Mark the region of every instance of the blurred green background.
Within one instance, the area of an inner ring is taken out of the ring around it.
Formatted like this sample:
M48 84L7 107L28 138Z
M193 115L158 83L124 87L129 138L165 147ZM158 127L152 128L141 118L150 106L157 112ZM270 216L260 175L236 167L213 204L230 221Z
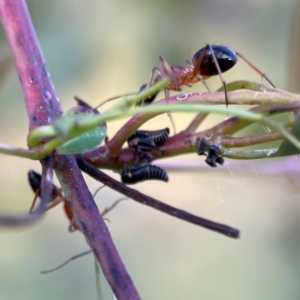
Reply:
M206 218L237 227L241 230L241 239L233 240L168 216L130 200L120 203L109 216L111 221L108 225L120 253L143 299L214 299L218 300L287 299L300 299L300 250L300 208L299 157L253 161L238 161L226 160L225 166L216 169L208 168L202 157L192 155L171 159L175 161L197 164L198 170L191 172L171 172L169 183L149 182L139 184L136 188L165 202ZM136 91L147 81L150 71L157 64L160 54L172 65L184 65L186 58L191 59L193 54L208 43L227 45L243 54L270 77L277 87L294 92L299 91L299 22L300 8L299 1L267 0L238 1L234 0L138 1L114 0L108 1L94 0L42 1L32 0L27 2L59 98L64 110L74 105L73 96L77 95L94 105L111 96ZM70 234L67 230L68 222L61 207L49 211L42 221L33 226L20 229L0 228L0 299L10 300L21 299L97 299L93 259L91 255L77 260L57 272L42 276L39 271L53 268L68 258L89 248L80 232ZM27 182L27 171L32 168L40 171L40 163L0 155L1 170L0 207L2 214L27 213L33 197ZM22 93L15 71L11 69L6 79L1 81L0 142L25 147L28 124ZM227 81L243 79L260 81L257 75L241 62L225 75ZM95 198L101 210L119 197L117 193L105 188ZM143 127L149 129L170 126L169 118L162 116ZM114 299L110 289L102 276L102 292L105 299ZM124 121L109 123L108 133L111 138ZM178 129L182 128L192 116L175 116ZM208 81L212 89L220 86L220 78L213 78ZM93 192L99 185L89 178L88 183ZM203 90L202 84L193 87L194 91ZM209 126L214 119L210 118L204 125ZM109 172L115 179L120 176ZM1 39L5 43L2 32Z

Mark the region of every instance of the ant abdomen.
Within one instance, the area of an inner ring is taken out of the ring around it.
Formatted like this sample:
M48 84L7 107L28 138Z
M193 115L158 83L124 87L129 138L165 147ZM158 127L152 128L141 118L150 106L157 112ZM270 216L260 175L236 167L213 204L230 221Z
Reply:
M220 45L212 45L211 47L213 51L220 69L222 73L227 71L233 67L237 62L237 55L233 50L228 47ZM204 50L206 50L206 52L199 68L199 74L205 77L208 76L208 77L218 75L218 71L215 63L210 48L204 47L194 54L192 61L195 67L199 60Z
M158 180L166 182L168 182L168 176L166 172L161 168L157 166L153 165L144 165L140 166L129 168L126 165L121 174L121 179L123 183L129 184L133 184L144 181L149 180Z

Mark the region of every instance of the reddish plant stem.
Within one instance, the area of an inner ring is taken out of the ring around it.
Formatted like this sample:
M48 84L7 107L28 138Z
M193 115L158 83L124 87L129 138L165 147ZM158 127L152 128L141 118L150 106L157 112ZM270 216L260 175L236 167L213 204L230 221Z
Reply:
M6 33L7 39L13 54L16 67L22 87L26 103L27 110L30 123L30 130L40 126L49 124L53 118L59 117L62 113L61 108L55 93L45 61L36 36L35 32L26 4L24 0L0 0L0 10L1 20Z
M228 93L229 99L229 103L235 104L252 105L264 103L269 104L269 107L274 106L274 102L281 106L298 100L293 94L273 93L267 93L248 91L238 91L236 92ZM138 115L130 119L116 134L111 141L106 142L106 148L111 156L116 156L120 153L122 146L131 135L146 122L160 114L141 114L143 115ZM168 103L190 103L199 104L203 103L208 104L224 104L224 92L216 92L210 93L190 93L178 95L168 98ZM151 105L166 104L166 99L160 100ZM270 105L270 99L272 99L272 105Z
M205 119L208 115L209 114L204 113L200 113L196 115L192 121L185 130L188 133L194 133L200 125Z
M187 134L185 131L168 139L165 144L160 147L163 153L153 151L149 152L153 158L153 160L163 159L179 155L196 153L200 138L211 138L210 130L195 134ZM83 156L86 161L98 168L105 169L111 169L119 171L124 168L124 164L131 165L135 159L134 151L130 148L123 148L118 157L108 157L99 155L99 149L89 153L84 154ZM219 138L216 144L227 147L243 147L253 145L260 144L283 139L283 138L279 133L271 132L258 135L236 138L227 136ZM212 140L213 144L214 140Z
M85 237L101 267L103 272L117 299L140 299L137 291L134 286L132 281L125 268L114 244L108 229L105 223L101 217L99 211L78 167L74 156L61 155L63 156L57 156L57 167L55 168L58 178L63 189L67 200L76 219L77 223Z
M26 103L30 125L30 130L43 125L47 125L63 113L57 98L36 36L26 4L25 0L0 0L0 14L2 23L10 46L14 57L16 67L21 83ZM73 156L57 156L56 168L61 175L64 185L64 192L67 196L67 199L87 241L92 248L110 285L118 299L140 299L132 282L113 244L111 237L91 196Z
M162 155L160 152L150 152L154 160L170 157L182 154L196 153L198 145L199 138L210 138L214 144L215 139L224 135L230 135L252 124L252 122L234 117L231 118L227 119L207 130L193 134L187 129L178 134L171 137L167 140L165 144L160 147L164 152ZM120 170L124 167L124 163L131 165L135 159L133 150L129 148L120 149L118 157L110 154L112 153L107 151L107 144L106 147L101 147L91 152L83 154L85 160L96 167L107 169ZM126 132L125 128L129 129L130 127L132 133L147 119L154 116L144 115L138 115L129 120L120 130L116 135L117 137L116 143L123 143L124 136L126 136ZM238 142L241 147L273 141L274 139L273 133L267 133L257 139L256 136L245 137ZM256 106L248 110L250 111L263 114L267 116L270 115L270 106L266 105L267 106ZM188 127L193 129L201 119L198 114L196 117ZM226 136L226 145L230 145L230 137ZM232 146L236 143L235 138L232 138ZM110 143L114 143L114 139L112 139ZM274 115L281 112L271 113Z

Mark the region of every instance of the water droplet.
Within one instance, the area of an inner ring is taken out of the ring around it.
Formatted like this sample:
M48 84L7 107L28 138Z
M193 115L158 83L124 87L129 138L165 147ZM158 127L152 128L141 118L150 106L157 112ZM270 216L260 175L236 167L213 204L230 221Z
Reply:
M33 122L37 122L38 118L37 114L36 116L35 114L32 118Z
M43 94L45 98L45 99L50 100L52 97L51 93L47 90L44 90Z
M52 121L51 117L48 117L48 123L51 123L51 119Z
M190 93L185 93L187 94L182 94L176 97L176 100L182 101L183 100L187 99L187 98L189 94Z
M41 106L39 106L39 110L42 111L44 110L44 108L41 104Z
M36 81L35 77L34 76L30 76L29 79L30 84L31 83L35 83Z
M57 102L60 102L59 98L57 96L56 98Z
M44 67L43 65L42 70L42 76L47 77L51 76L50 75L45 65Z

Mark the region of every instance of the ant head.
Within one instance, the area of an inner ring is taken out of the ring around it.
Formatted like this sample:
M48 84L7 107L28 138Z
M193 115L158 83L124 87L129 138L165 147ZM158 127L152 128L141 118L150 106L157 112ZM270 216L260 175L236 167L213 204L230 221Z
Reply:
M206 46L195 53L195 54L192 60L193 65L196 66L199 60L202 57L202 61L199 67L199 75L211 77L209 76L219 75L210 49ZM233 50L228 47L220 45L212 45L211 47L213 51L222 74L230 69L236 64L237 60L237 55ZM203 58L202 55L203 51L207 51Z

